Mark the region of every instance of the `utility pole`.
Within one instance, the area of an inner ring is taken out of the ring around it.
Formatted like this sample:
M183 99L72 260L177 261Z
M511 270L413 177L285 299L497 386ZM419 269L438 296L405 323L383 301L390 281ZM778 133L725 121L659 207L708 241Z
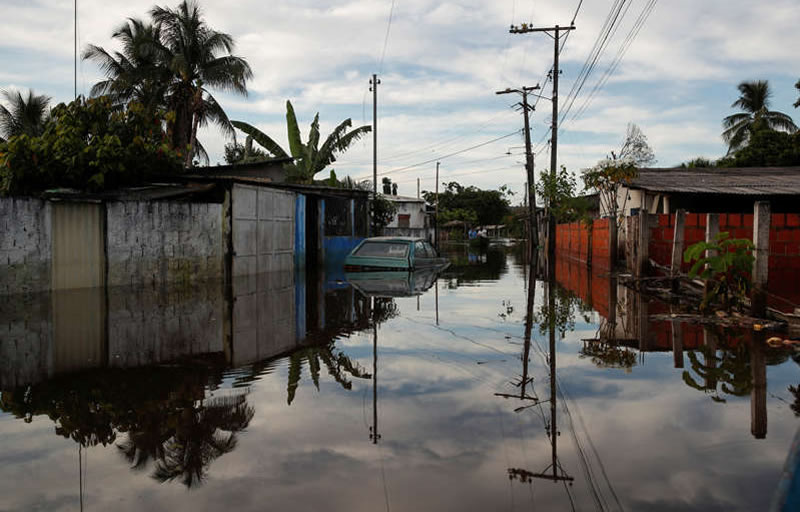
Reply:
M376 74L373 74L370 82L370 91L373 92L373 124L372 128L373 136L373 205L375 200L377 199L377 89L379 84L381 83ZM375 220L374 206L373 206L372 213L372 224L374 230Z
M420 179L418 176L417 181L417 199L421 198L420 197Z
M554 40L554 63L552 73L553 86L552 105L551 164L550 169L551 179L554 183L557 169L557 142L558 120L558 94L559 76L560 72L559 67L559 54L560 48L559 43L561 31L567 31L576 30L574 24L564 27L561 26L536 28L532 27L527 24L523 24L519 27L511 25L509 32L513 34L522 34L532 32L544 32ZM551 210L548 221L548 258L553 259L555 255L555 219Z
M436 162L435 187L436 202L435 207L435 231L436 249L439 250L439 220L438 216L439 206L439 199L438 195L439 185L439 170L440 162Z
M523 100L521 105L524 117L525 144L526 152L526 171L527 175L526 194L528 198L529 232L529 244L532 254L534 249L538 244L538 232L535 220L535 193L533 189L535 181L534 176L534 160L531 146L529 120L529 111L533 109L528 103L528 93L540 89L539 85L529 87L523 87L520 89L514 89L508 88L503 91L496 91L497 95L513 93L521 94Z

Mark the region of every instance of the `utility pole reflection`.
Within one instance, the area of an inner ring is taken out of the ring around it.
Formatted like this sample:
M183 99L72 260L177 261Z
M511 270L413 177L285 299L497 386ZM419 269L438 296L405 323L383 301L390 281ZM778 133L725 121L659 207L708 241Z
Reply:
M555 336L556 328L554 283L555 277L554 269L551 267L548 272L547 301L547 318L549 335L550 399L550 423L547 428L551 443L551 464L541 472L534 472L521 468L508 468L509 479L516 479L525 483L531 483L533 479L543 479L555 482L571 482L575 479L568 475L561 466L557 454L557 439L559 434L557 424L556 340ZM535 297L535 273L532 268L528 274L528 287L523 356L523 370L520 382L515 384L521 389L519 395L495 393L496 396L532 401L533 403L517 407L514 412L519 412L528 408L540 405L543 401L534 396L528 396L526 386L534 380L529 375L528 369Z

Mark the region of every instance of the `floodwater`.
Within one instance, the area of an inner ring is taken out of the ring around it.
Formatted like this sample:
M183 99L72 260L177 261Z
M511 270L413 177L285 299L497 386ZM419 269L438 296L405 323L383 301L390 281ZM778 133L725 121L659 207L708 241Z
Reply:
M172 511L265 510L317 511L562 510L766 510L775 491L800 420L800 356L788 349L768 349L747 333L730 333L648 319L649 314L670 312L668 306L649 303L602 274L562 260L557 264L554 282L533 281L517 250L499 247L478 255L462 247L451 250L454 265L441 276L347 281L346 276L264 275L228 288L213 284L177 290L79 290L10 301L0 311L0 510L168 510Z

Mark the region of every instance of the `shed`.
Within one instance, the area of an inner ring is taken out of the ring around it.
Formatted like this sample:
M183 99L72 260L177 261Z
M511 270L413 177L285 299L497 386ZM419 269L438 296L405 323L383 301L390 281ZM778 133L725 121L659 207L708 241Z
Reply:
M770 201L773 212L796 212L800 193L800 167L754 167L748 168L644 168L627 186L620 189L617 202L625 216L634 215L643 207L651 213L671 213L678 209L707 212L747 213L752 211L754 201ZM607 204L601 206L602 217L609 214Z

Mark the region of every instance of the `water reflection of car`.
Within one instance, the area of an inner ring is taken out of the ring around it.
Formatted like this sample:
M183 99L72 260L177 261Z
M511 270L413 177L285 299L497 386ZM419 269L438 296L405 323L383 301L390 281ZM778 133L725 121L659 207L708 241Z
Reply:
M408 271L429 268L444 269L448 264L448 260L440 256L434 247L426 239L414 237L374 237L363 240L345 259L345 272L395 271L399 270Z
M444 267L429 267L413 271L386 271L352 272L346 273L346 278L351 286L367 297L405 297L421 295L432 287Z

